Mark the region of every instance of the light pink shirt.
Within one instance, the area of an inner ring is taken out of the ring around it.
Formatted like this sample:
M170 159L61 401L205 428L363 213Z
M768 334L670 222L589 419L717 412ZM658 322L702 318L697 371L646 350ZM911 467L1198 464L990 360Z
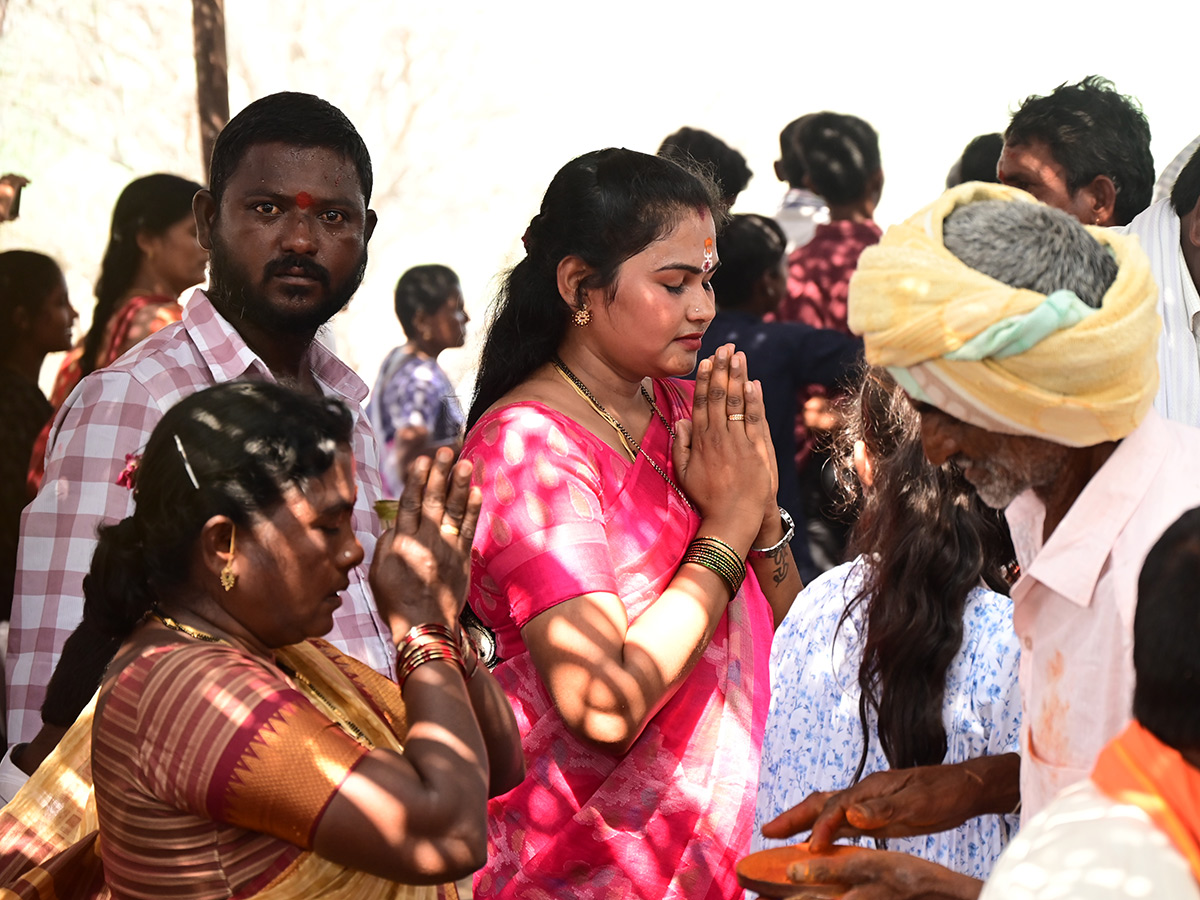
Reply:
M1014 626L1021 643L1020 682L1023 704L1021 785L1023 822L1043 808L1058 791L1088 777L1100 751L1132 718L1132 624L1138 577L1145 556L1164 531L1185 511L1200 505L1200 430L1167 421L1152 409L1139 427L1124 440L1086 486L1043 547L1044 506L1030 490L1018 497L1005 511L1023 573L1013 588Z
M212 385L238 379L275 380L264 362L245 343L236 330L219 315L203 291L197 290L186 304L182 319L147 338L110 367L92 373L77 386L57 414L48 443L46 473L40 492L23 514L7 661L9 742L28 742L41 727L40 709L47 685L64 643L83 616L82 582L96 544L96 525L116 522L133 512L133 492L115 483L125 464L125 454L142 453L151 431L167 409L187 395ZM361 405L368 389L356 374L315 340L309 351L309 367L324 393L345 401L355 419L353 446L359 490L352 522L366 554L363 563L350 573L351 582L327 639L343 651L390 677L394 652L389 632L377 614L366 576L380 525L372 505L381 495L377 444Z

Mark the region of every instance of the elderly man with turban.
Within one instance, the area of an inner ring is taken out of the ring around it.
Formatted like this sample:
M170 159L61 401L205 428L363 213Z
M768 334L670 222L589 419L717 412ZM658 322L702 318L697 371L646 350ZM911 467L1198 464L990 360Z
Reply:
M895 836L937 832L982 814L1011 812L1019 800L1024 821L1064 788L1088 777L1102 748L1130 722L1133 688L1132 627L1138 572L1153 543L1182 512L1200 503L1200 431L1165 420L1151 407L1158 383L1156 290L1145 255L1134 238L1084 225L1012 188L974 183L954 188L865 251L851 285L849 319L852 330L863 335L868 362L888 367L921 412L923 444L930 462L957 465L987 504L1005 509L1022 573L1012 588L1015 628L1023 646L1019 678L1024 715L1018 796L1015 759L1010 756L879 773L839 793L814 795L763 829L779 838L813 827L812 841L818 848L843 835ZM895 854L867 854L814 862L793 874L810 882L871 883L870 897L976 897L981 883L920 860Z

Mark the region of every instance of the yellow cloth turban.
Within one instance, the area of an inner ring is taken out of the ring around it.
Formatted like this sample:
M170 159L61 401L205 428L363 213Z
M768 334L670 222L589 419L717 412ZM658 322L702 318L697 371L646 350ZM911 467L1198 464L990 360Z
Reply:
M954 188L902 224L889 228L879 244L863 252L849 289L849 327L864 337L866 357L871 364L886 366L912 396L964 421L995 432L1034 436L1078 448L1125 437L1140 423L1153 402L1158 383L1156 351L1161 324L1156 309L1157 289L1137 238L1090 226L1087 231L1112 252L1119 270L1099 309L1088 309L1068 289L1047 295L1008 286L965 265L944 247L942 225L956 207L984 200L1037 203L1028 193L998 185L970 183Z

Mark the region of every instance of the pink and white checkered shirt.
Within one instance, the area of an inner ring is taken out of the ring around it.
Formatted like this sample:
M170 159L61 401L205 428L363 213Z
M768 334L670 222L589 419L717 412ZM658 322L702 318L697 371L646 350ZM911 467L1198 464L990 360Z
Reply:
M125 464L125 454L142 452L152 430L167 409L188 394L219 383L241 379L276 380L267 367L226 320L219 315L203 291L197 289L185 306L182 321L165 327L131 350L113 365L89 375L74 390L56 416L47 447L46 474L40 492L23 514L7 661L9 742L28 742L41 727L40 709L47 685L64 642L83 617L82 579L89 569L99 524L117 522L133 511L133 492L115 483ZM340 649L393 678L394 651L388 629L378 616L366 576L380 528L373 503L382 496L377 443L361 404L368 391L364 381L317 341L308 352L311 371L325 394L345 401L355 418L353 445L359 489L352 523L367 555L354 572L328 639Z

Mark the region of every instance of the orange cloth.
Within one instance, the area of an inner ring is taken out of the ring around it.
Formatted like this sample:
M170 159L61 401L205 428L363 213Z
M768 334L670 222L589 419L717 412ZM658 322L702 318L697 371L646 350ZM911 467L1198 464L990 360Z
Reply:
M1135 720L1101 752L1091 777L1094 783L1107 795L1117 802L1136 806L1146 812L1157 827L1165 833L1175 847L1188 861L1194 876L1200 881L1200 771L1185 760L1178 751L1162 742Z

